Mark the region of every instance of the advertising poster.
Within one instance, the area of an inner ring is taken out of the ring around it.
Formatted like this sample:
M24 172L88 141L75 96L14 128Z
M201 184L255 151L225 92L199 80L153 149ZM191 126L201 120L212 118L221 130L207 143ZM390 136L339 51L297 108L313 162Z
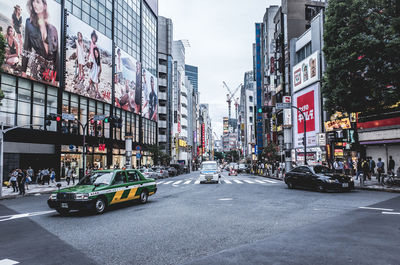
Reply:
M158 99L157 95L158 89L157 78L156 78L148 71L144 69L142 71L142 116L153 121L158 121Z
M119 48L116 48L115 53L115 76L114 80L115 84L115 106L123 109L129 111L139 114L141 110L141 103L142 75L141 66L140 62L135 59Z
M319 52L317 51L299 63L294 66L292 70L293 76L292 75L293 83L293 91L295 92L310 85L315 82L319 80Z
M307 142L307 147L318 146L317 137L320 132L320 111L319 82L293 95L293 104L303 111L305 115L306 122ZM299 111L294 109L294 113L293 117L295 119L293 123L294 127L294 144L295 148L303 147L304 127L304 119L302 115Z
M68 24L66 40L66 71L65 90L74 93L84 96L103 101L107 103L111 103L112 91L112 41L108 38L71 14L68 15Z
M1 66L2 70L10 74L27 78L55 86L59 86L60 46L61 6L53 0L9 0L5 1L0 1L0 26L2 30L1 34L5 37L7 43L6 48L5 59ZM43 22L44 26L40 26Z

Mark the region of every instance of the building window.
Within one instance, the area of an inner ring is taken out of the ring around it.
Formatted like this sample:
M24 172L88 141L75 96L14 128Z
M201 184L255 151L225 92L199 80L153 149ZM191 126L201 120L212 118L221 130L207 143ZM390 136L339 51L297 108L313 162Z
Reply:
M17 125L21 126L28 125L30 124L31 106L31 85L30 81L23 79L19 79L18 86L18 96L17 94L18 104Z
M44 124L45 110L45 86L42 84L38 83L34 83L33 107L33 111L32 116L33 116L32 123L35 124L42 125Z
M2 105L0 113L0 122L2 122L7 126L13 126L15 125L16 101L16 78L10 75L2 74L1 75L1 88L3 92L5 97L2 101Z
M253 111L253 106L250 106L249 109L250 113L254 112Z
M253 102L253 96L249 96L249 102Z

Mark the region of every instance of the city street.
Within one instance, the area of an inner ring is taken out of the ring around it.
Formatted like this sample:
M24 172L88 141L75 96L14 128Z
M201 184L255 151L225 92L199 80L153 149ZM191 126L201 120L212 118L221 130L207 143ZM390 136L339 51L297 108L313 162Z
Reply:
M110 208L104 215L95 215L73 212L70 216L64 217L49 209L46 202L49 195L32 196L0 201L0 264L45 264L398 264L400 243L399 239L400 225L400 199L399 194L369 191L355 191L348 193L321 193L305 190L290 190L280 181L244 174L231 177L224 171L220 184L198 184L199 171L190 174L159 180L157 193L150 197L148 204L131 203Z

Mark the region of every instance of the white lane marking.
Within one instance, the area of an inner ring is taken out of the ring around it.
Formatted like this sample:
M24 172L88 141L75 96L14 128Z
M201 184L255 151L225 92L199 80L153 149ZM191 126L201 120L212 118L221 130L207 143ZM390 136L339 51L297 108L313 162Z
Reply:
M222 201L230 201L234 199L231 198L222 198L218 200Z
M232 184L232 182L226 179L222 179L228 184Z
M253 180L255 181L262 184L264 184L266 183L260 180Z
M165 182L166 181L159 181L161 182L156 182L156 184L161 184Z
M389 211L387 212L391 211L390 212L395 211L392 209L381 208L367 207L358 207L361 209L375 210L384 211Z
M56 210L52 210L50 211L44 211L28 213L19 214L3 216L0 216L0 222L7 221L15 219L30 217L35 216L47 214L56 212L54 211Z
M183 183L187 185L188 184L193 180L191 179L189 180L188 180L185 182Z
M184 181L182 180L181 180L174 182L173 185L177 185L181 183L182 182Z
M254 182L250 180L242 180L245 182L250 184L254 184Z
M241 180L233 179L233 181L239 184L243 184L243 182L239 181Z
M11 265L17 264L21 263L10 259L2 259L4 260L0 260L0 265Z
M163 184L165 185L169 184L175 181L168 181Z
M200 184L200 180L198 180L200 179L196 180L194 184Z
M277 182L276 181L268 180L262 180L265 182L276 184Z
M389 212L383 211L382 214L393 215L400 215L400 212Z

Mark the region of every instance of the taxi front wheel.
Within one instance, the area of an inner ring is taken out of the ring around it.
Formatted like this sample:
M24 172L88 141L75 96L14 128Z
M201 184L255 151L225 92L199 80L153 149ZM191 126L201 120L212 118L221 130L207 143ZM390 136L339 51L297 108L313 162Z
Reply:
M100 214L104 213L104 212L106 208L106 204L104 199L100 197L96 199L95 204L95 212L98 214Z
M146 203L148 199L148 195L147 191L142 191L140 195L140 201L142 204Z

